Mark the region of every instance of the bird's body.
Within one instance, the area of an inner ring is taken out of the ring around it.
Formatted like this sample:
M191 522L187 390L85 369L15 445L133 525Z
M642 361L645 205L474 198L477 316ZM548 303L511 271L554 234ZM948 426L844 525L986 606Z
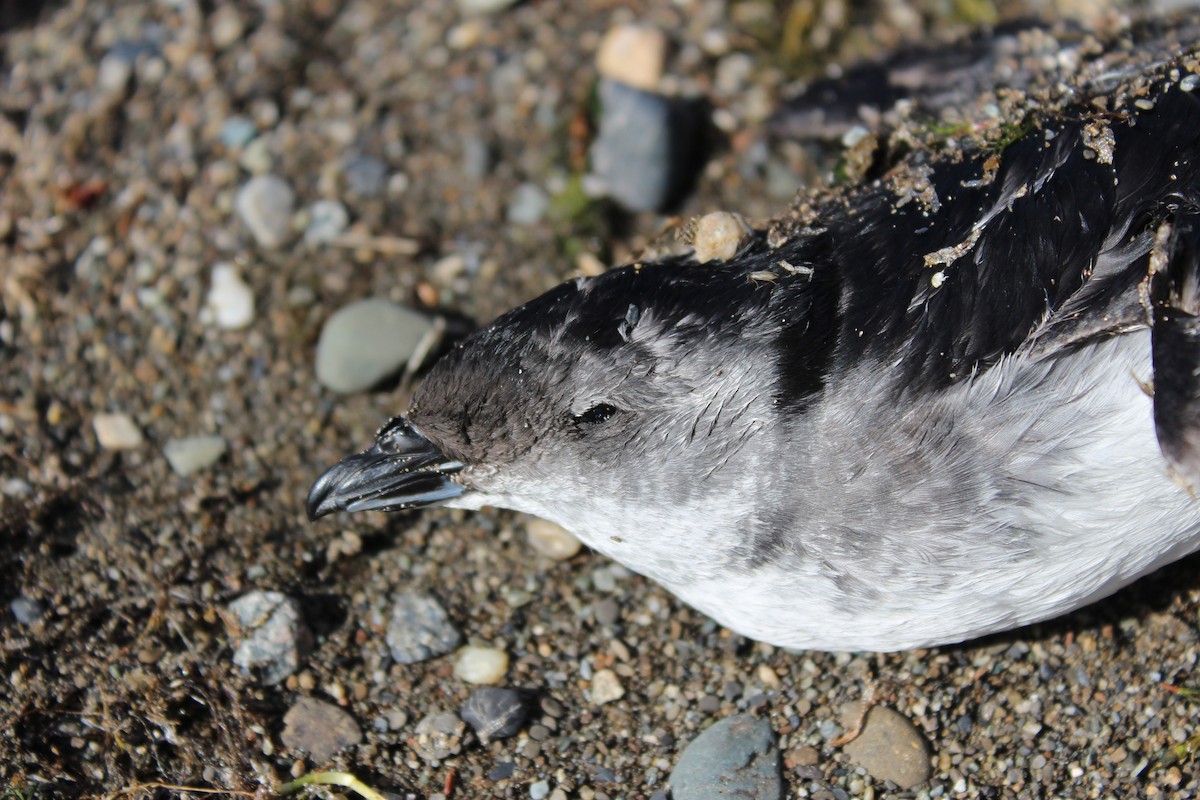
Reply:
M404 417L381 430L375 447L330 469L310 495L310 513L424 505L503 506L549 518L741 634L794 648L892 650L961 640L1058 615L1100 597L1200 547L1200 506L1186 487L1197 483L1200 443L1200 98L1166 66L1143 81L1150 88L1110 114L1056 113L995 155L910 162L910 168L797 214L722 264L651 263L567 283L502 317L434 366Z

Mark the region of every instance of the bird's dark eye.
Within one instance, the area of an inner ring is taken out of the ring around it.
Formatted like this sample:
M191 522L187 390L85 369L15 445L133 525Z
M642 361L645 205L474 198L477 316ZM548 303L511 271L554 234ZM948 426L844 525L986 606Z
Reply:
M573 420L576 424L581 425L594 426L605 422L617 414L618 410L615 406L607 403L599 403L592 406L585 411L579 414L573 415Z

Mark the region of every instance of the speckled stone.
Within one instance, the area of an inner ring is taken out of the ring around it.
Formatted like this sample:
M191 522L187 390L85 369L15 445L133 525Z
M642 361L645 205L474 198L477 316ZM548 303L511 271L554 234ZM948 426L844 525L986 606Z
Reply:
M924 738L910 720L891 708L876 706L869 711L860 735L843 747L852 762L863 768L874 778L893 782L903 789L909 789L928 781L932 774L930 749ZM856 719L861 705L857 702L846 705L842 719L849 721Z
M255 591L244 595L229 604L228 609L237 619L242 629L243 636L233 656L233 662L244 669L261 668L263 681L268 685L280 682L296 671L303 656L311 649L312 637L302 617L299 603L280 592Z
M669 780L674 800L732 800L743 798L758 800L773 800L784 797L784 787L781 775L780 757L776 737L769 721L757 719L746 713L721 720L708 728L687 746L672 772Z
M434 598L416 593L406 592L397 595L393 600L392 613L386 636L386 641L392 656L398 663L407 664L418 663L450 652L461 642L461 636L442 607Z
M335 705L308 697L300 697L284 716L285 727L281 734L281 740L287 747L306 752L317 762L326 761L338 752L362 741L362 733L358 724L348 712Z

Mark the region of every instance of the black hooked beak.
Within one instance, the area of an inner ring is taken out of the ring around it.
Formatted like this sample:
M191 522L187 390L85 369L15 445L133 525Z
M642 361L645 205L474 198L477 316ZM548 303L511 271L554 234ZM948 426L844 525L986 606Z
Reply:
M446 456L423 435L401 418L395 418L378 434L374 445L366 451L339 461L322 474L313 485L307 499L308 518L314 520L337 511L394 510L417 508L451 500L467 492L467 488L453 481L453 476L463 468L463 463Z

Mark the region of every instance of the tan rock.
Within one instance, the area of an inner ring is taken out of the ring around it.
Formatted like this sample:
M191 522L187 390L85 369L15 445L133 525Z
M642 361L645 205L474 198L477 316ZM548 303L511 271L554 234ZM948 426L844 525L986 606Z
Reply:
M658 87L664 68L667 46L666 35L660 30L649 26L628 24L612 27L604 36L597 51L597 69L602 76L642 90L653 91Z

